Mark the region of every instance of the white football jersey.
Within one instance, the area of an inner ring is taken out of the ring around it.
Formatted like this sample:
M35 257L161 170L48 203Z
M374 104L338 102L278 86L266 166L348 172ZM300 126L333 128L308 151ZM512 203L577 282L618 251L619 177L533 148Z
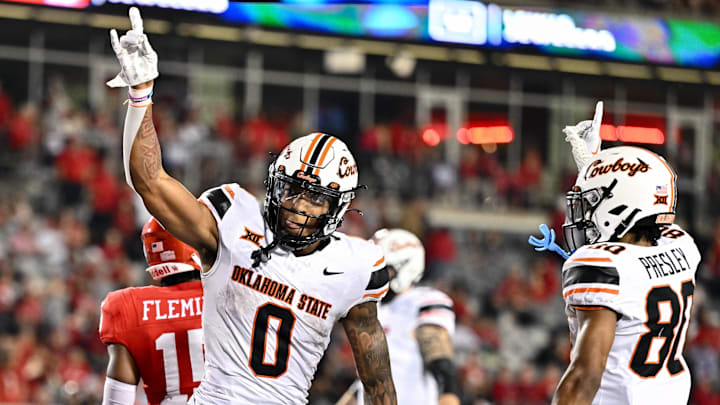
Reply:
M441 291L428 287L413 287L394 297L390 302L381 303L378 315L386 335L390 357L393 380L396 390L399 405L437 405L439 393L437 383L431 373L425 370L419 346L415 337L415 330L421 325L434 325L439 326L447 330L451 337L454 335L455 319L452 300ZM358 403L363 404L363 393L361 388L358 393Z
M664 230L657 246L643 246L612 242L584 246L573 253L563 266L563 290L573 346L578 332L577 308L608 308L618 314L616 332L599 389L593 401L593 405L682 404L687 404L691 383L690 372L682 354L692 306L696 270L701 258L693 239L676 224Z
M379 301L388 289L388 277L381 249L365 240L335 232L328 245L310 255L298 256L279 248L273 250L269 261L253 268L252 252L272 242L273 235L265 225L258 200L236 184L228 184L206 191L199 199L210 209L218 224L219 242L216 260L212 267L202 278L204 293L203 327L205 331L205 375L190 402L199 404L304 404L317 366L329 342L332 326L354 306L367 301Z

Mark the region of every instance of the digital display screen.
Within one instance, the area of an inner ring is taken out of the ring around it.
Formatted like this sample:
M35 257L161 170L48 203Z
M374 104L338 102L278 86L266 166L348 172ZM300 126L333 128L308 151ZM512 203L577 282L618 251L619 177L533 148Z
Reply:
M643 63L711 68L720 64L720 25L708 22L640 16L635 16L530 8L507 7L466 0L432 0L426 5L372 4L325 4L231 3L221 17L227 21L276 28L307 30L331 34L432 42L444 42L499 49L533 49L545 54L594 58Z
M18 3L37 5L51 6L55 7L72 8L79 8L77 9L86 8L90 4L90 0L4 0L5 2Z

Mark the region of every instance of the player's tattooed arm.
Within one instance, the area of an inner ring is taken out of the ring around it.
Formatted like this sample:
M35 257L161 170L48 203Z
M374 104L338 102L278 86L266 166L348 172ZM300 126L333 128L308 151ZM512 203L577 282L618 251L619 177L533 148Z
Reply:
M157 180L162 169L160 147L152 117L152 104L147 106L144 116L135 141L131 155L130 166L133 184L136 189L149 186L153 180Z
M146 107L142 121L132 145L129 160L129 169L132 180L133 186L142 199L149 212L173 235L198 250L205 269L209 268L212 264L216 255L218 236L217 226L213 217L209 210L200 202L179 182L166 173L162 166L162 156L157 133L153 123L152 103ZM152 85L152 81L136 87Z
M418 343L425 367L433 376L436 380L438 384L440 394L438 400L438 405L460 405L459 392L457 381L456 367L453 362L453 347L450 335L445 328L435 325L422 325L415 329L415 336Z
M359 376L363 384L365 393L366 403L374 405L388 405L397 404L396 392L392 378L387 342L383 329L377 317L377 304L373 302L366 302L352 308L342 322L352 348Z
M417 340L425 365L435 360L443 358L453 358L453 348L448 331L440 326L430 325L422 325L417 328L415 332Z

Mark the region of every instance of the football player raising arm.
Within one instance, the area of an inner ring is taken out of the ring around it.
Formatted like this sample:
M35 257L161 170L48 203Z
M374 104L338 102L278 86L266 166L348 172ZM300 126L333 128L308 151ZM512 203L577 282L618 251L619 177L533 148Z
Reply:
M341 320L349 338L361 378L371 404L397 404L385 336L378 321L376 304L388 290L388 278L381 250L367 241L349 237L336 231L358 188L357 164L344 142L331 135L317 132L297 139L285 147L269 167L265 204L261 209L256 198L237 184L225 184L206 191L199 200L162 169L160 147L152 120L151 95L157 72L157 56L143 31L139 10L130 8L131 31L120 38L111 30L111 42L123 71L107 85L129 87L130 100L123 133L123 157L127 182L141 197L149 212L173 235L198 250L203 264L204 305L202 318L205 341L205 373L191 400L191 404L252 404L262 397L265 404L305 403L314 372L327 346L334 323Z
M129 12L132 29L119 39L116 30L111 30L111 44L121 66L121 72L107 84L112 87L129 87L129 103L124 127L123 142L123 152L124 166L127 182L141 197L149 212L173 235L198 250L204 267L209 268L214 262L218 241L217 227L211 213L180 183L166 173L162 166L160 146L152 119L152 98L154 80L158 75L158 58L143 30L143 23L138 8L132 7Z

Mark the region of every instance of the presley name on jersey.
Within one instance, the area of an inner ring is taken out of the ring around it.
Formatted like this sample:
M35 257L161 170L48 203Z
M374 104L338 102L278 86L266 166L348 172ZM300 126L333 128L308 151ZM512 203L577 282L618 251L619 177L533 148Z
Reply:
M137 364L149 404L184 403L200 383L203 373L203 332L201 328L201 321L203 306L203 294L201 281L193 281L165 287L151 286L125 289L109 293L101 306L101 315L99 333L101 341L106 344L121 344L126 347Z
M382 303L379 308L378 317L383 325L388 343L394 382L397 387L398 404L434 405L438 403L439 391L437 381L425 367L419 346L414 334L418 327L425 325L439 326L447 330L451 338L454 334L455 324L455 318L452 299L439 290L429 287L414 287L399 294L390 301ZM364 394L362 388L358 392L358 404L364 404Z
M273 235L266 225L257 199L237 184L228 184L207 191L199 198L210 210L217 222L219 237L218 251L214 264L202 277L205 294L203 325L206 342L206 373L202 383L193 396L194 403L211 404L240 403L257 404L260 397L263 404L294 404L307 403L307 394L317 366L329 342L332 326L354 306L367 301L379 301L388 290L388 275L382 251L370 242L335 232L324 247L310 255L298 256L279 247L275 250L270 260L253 267L252 252L273 242Z
M695 281L695 273L700 260L700 253L691 236L675 224L664 228L656 247L612 242L587 245L576 250L563 266L563 292L573 345L577 337L578 325L576 314L577 309L591 310L598 308L607 308L617 313L617 329L599 389L592 404L634 405L652 403L675 404L687 403L691 384L689 369L682 355L692 303Z

